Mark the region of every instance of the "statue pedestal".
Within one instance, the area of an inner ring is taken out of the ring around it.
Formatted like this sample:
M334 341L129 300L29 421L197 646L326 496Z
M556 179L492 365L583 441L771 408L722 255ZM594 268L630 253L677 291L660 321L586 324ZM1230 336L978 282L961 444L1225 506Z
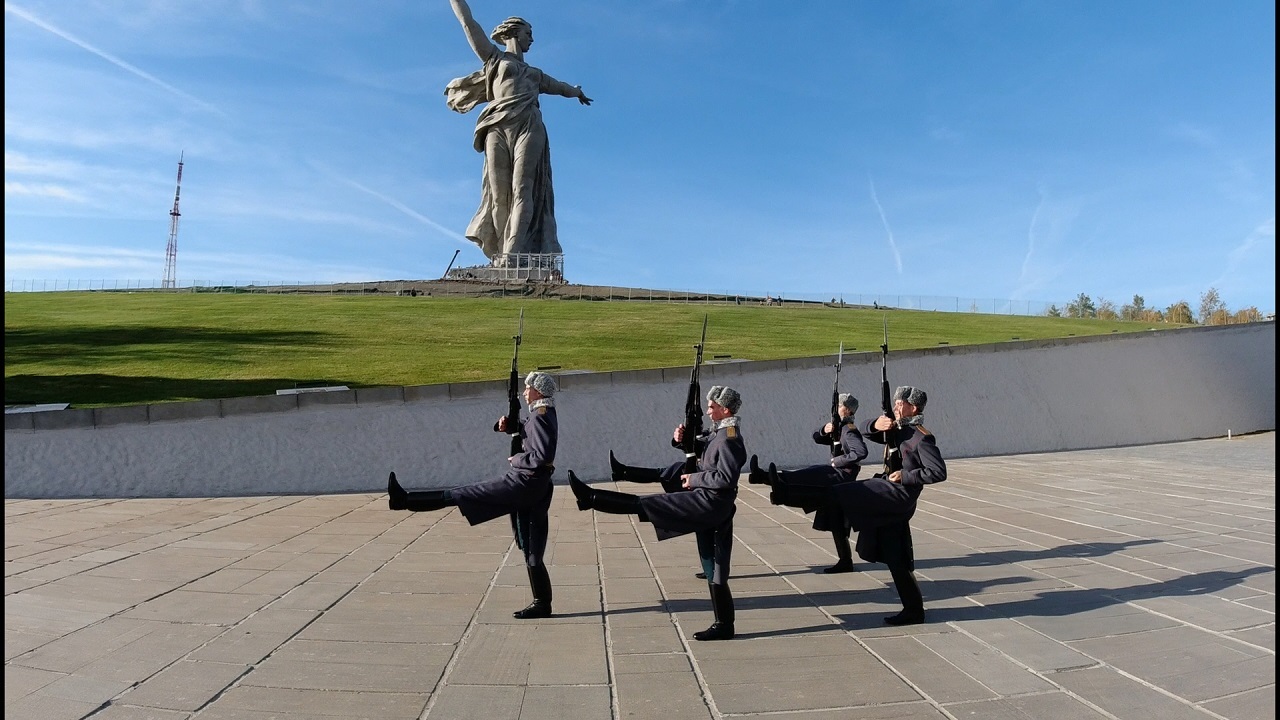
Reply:
M514 282L563 283L563 254L536 254L525 253L494 256L490 265L455 268L449 270L443 279L489 282Z

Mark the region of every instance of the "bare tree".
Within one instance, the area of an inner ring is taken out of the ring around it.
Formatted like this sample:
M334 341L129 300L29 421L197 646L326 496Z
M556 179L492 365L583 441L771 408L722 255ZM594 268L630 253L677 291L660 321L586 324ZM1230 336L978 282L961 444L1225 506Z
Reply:
M1119 317L1115 305L1112 301L1104 299L1099 297L1096 315L1097 319L1116 321Z
M1226 306L1216 288L1211 287L1204 293L1200 296L1199 317L1200 324L1223 324L1214 322L1214 318L1225 318L1226 314Z

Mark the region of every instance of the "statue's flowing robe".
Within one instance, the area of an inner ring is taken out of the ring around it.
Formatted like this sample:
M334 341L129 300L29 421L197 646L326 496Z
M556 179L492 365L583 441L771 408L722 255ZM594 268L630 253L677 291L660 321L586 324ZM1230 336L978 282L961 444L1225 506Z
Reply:
M488 103L477 119L473 144L477 152L485 153L481 203L466 232L466 236L478 245L490 260L503 253L531 253L558 254L562 252L557 236L549 147L538 99L539 94L566 94L572 91L571 87L546 75L509 52L495 52L481 70L450 82L445 91L447 105L456 112L466 113L481 103ZM494 98L495 82L515 91L503 97Z

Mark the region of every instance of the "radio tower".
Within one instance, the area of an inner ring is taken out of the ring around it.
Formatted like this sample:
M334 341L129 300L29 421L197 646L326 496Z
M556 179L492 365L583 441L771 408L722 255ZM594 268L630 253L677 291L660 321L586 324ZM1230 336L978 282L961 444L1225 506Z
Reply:
M176 268L177 238L180 214L179 209L179 203L183 164L183 154L180 155L177 172L177 183L173 207L170 213L171 217L170 230L166 251L166 260L164 274L162 282L162 289L174 289L176 285Z

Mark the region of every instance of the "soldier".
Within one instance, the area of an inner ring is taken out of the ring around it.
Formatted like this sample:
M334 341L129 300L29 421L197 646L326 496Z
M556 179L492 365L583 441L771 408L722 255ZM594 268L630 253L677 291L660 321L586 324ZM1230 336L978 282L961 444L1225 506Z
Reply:
M678 461L664 468L651 468L625 465L618 461L610 449L610 463L612 480L639 483L661 483L664 493L683 492L684 461ZM697 458L702 456L708 441L712 435L712 431L707 431L698 435L695 440ZM673 447L680 449L685 426L679 425L671 441ZM707 579L706 571L700 570L694 574L698 579Z
M770 462L769 471L785 476L788 482L803 484L839 483L855 481L861 468L860 462L868 455L866 444L854 421L854 416L859 406L857 398L848 393L839 393L838 398L838 412L841 422L837 430L830 421L812 434L814 443L830 446L838 439L841 454L831 457L829 463L811 466L792 471L777 471L776 466ZM813 529L831 533L838 560L836 564L824 569L823 573L841 573L855 571L849 542L850 528L838 505L826 503L818 507L805 508L806 512L814 511ZM753 484L769 484L769 474L760 469L756 455L751 455L749 481Z
M698 471L680 476L682 491L657 495L639 496L613 491L592 489L569 471L570 484L580 510L594 509L605 513L637 515L641 521L653 523L659 541L695 532L700 559L708 582L715 622L706 630L693 633L694 640L704 641L730 639L735 635L733 601L728 584L733 536L732 520L735 513L739 474L746 459L746 452L737 414L741 404L741 395L730 387L713 386L707 394L708 405L706 413L712 420L713 429L698 463ZM683 426L678 426L674 434L677 440L683 438Z
M388 486L390 509L421 512L456 506L472 526L509 514L516 542L524 554L533 596L532 604L512 614L517 619L547 618L552 615L552 586L543 558L548 538L548 513L553 491L552 477L558 437L558 422L553 397L558 388L552 376L543 372L531 372L525 379L524 397L530 412L519 429L525 450L508 458L511 467L501 479L472 485L432 490L406 492L398 483L394 471L390 475ZM493 426L496 432L509 432L505 415Z
M860 532L856 548L860 557L867 562L883 562L888 566L904 610L884 620L891 625L919 624L924 621L923 599L913 574L914 558L909 523L924 485L945 481L947 474L946 467L933 435L921 424L927 396L923 390L903 385L895 391L893 398L894 419L885 415L863 422L861 429L867 439L895 448L890 460L890 473L865 480L834 484L825 480L799 484L770 468L771 500L774 504L803 508L836 505L844 515L850 527Z

